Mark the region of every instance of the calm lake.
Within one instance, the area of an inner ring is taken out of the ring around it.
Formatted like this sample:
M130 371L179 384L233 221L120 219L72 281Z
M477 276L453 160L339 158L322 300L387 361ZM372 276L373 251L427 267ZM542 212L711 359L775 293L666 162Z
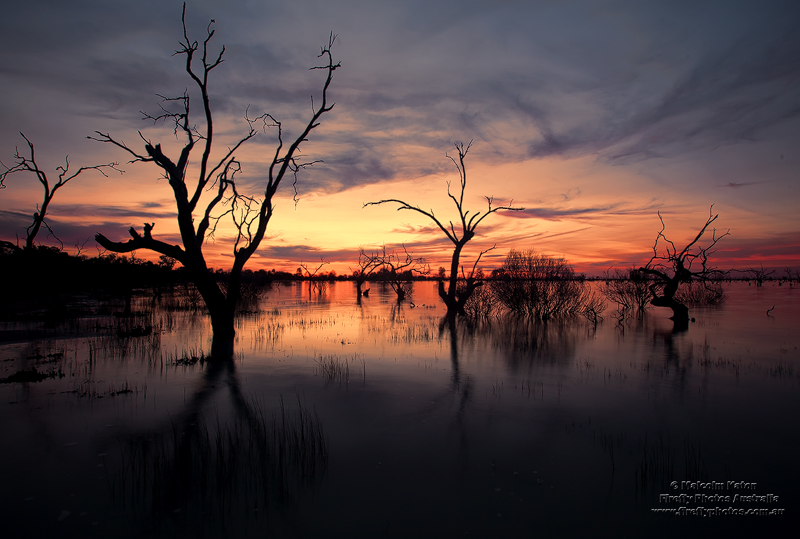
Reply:
M610 312L596 327L583 319L539 325L501 318L475 325L442 323L444 311L431 282L415 282L412 302L395 303L392 290L373 283L369 297L356 304L354 283L341 282L311 291L306 283L275 284L247 306L237 330L236 360L225 365L205 360L211 336L208 318L192 309L192 295L136 296L129 315L121 316L124 305L84 301L84 315L65 322L0 324L0 379L34 367L46 380L0 384L0 462L2 537L628 537L785 536L800 525L800 331L800 286L727 284L728 301L720 307L692 309L689 331L674 334L667 310L651 309L646 317L619 325Z

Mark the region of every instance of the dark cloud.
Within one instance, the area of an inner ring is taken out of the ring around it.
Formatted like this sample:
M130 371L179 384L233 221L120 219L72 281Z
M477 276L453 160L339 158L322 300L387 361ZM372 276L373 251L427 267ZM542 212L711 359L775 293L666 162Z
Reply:
M327 174L314 178L322 190L335 190L441 167L435 162L408 163L408 156L390 151L393 146L415 143L441 153L456 138L475 138L488 147L487 154L506 159L598 153L614 161L660 157L758 138L769 127L797 116L800 65L799 6L792 2L739 2L734 10L725 2L706 2L702 8L663 6L653 2L613 2L604 6L604 16L599 18L590 3L576 2L562 8L523 3L491 5L483 2L445 3L406 2L390 7L354 2L337 3L335 7L312 1L244 7L211 1L188 5L187 22L194 40L202 37L209 18L217 20L213 46L227 45L226 61L212 76L212 100L218 113L240 118L249 104L252 111L270 111L289 125L309 115L311 93L319 94L319 72L308 72L318 45L333 24L341 26L337 56L345 62L333 81L332 96L352 127L324 133L322 128L311 140L337 140L341 146L325 156ZM156 107L154 93L177 94L191 85L178 58L169 57L180 37L180 2L112 3L86 0L79 2L36 1L7 5L2 31L1 75L5 87L21 88L15 98L24 103L26 87L49 88L70 103L81 103L92 117L126 118L135 126L139 111ZM294 17L308 22L305 28L280 23ZM37 20L36 26L15 24L20 20ZM512 131L504 127L509 121L518 124Z
M658 204L652 203L642 207L634 207L622 202L592 207L564 208L557 205L547 206L527 207L523 210L510 212L505 212L504 215L514 218L535 218L554 221L559 221L563 219L587 219L603 217L629 215L639 215L651 212L658 208Z
M60 204L54 209L53 213L61 216L74 216L76 217L87 216L91 218L98 217L109 218L107 217L139 219L141 218L154 220L161 219L170 219L174 218L176 214L175 210L168 209L160 211L152 211L146 208L162 208L163 206L158 203L144 203L142 209L133 207L109 205L67 204Z
M619 204L611 204L606 206L601 207L566 209L562 209L551 207L541 207L527 208L523 210L514 212L508 212L509 217L522 218L534 218L557 221L568 218L590 217L594 215L607 215L609 211L619 207Z
M475 139L475 157L489 163L509 163L555 156L595 158L646 175L658 175L660 159L681 157L692 171L706 170L716 149L772 141L786 153L800 141L800 3L714 0L682 3L624 0L605 2L492 2L465 0L384 2L303 0L237 3L203 0L187 5L187 25L191 38L202 40L210 19L216 19L212 49L226 45L225 61L211 75L209 87L216 120L215 140L221 152L245 133L244 114L271 113L284 124L284 141L296 135L310 116L313 95L318 106L323 73L307 69L317 64L316 54L332 29L340 35L333 53L343 66L335 75L330 96L336 105L302 147L303 159L320 162L300 172L298 187L302 193L342 191L362 185L454 171L444 155L455 141ZM128 157L115 148L82 139L97 129L138 145L138 129L167 145L176 143L170 126L151 127L138 111L157 112L160 95L179 95L188 87L194 107L192 121L202 125L197 99L180 57L172 56L181 38L181 0L127 2L32 0L6 4L0 24L0 126L0 156L10 156L22 129L44 150L55 155L95 154L122 161ZM575 196L567 192L565 200L546 208L539 203L509 217L549 219L588 219L601 215L625 215L637 211L620 203L568 207ZM54 216L90 215L119 222L172 218L169 209L152 202L136 209L119 206L60 206ZM264 164L275 150L275 129L260 134L249 145L252 161L243 163L240 185L250 189L263 179ZM735 189L759 182L727 174L711 184ZM793 165L788 158L779 164L787 177Z
M741 267L748 264L756 266L760 261L766 265L772 265L795 266L800 264L800 238L793 230L769 235L754 237L739 237L735 234L725 238L722 242L718 244L713 255L713 260L718 261L717 265L724 268L728 265Z
M747 186L756 185L766 182L729 182L729 183L719 186L720 187L724 187L736 189Z

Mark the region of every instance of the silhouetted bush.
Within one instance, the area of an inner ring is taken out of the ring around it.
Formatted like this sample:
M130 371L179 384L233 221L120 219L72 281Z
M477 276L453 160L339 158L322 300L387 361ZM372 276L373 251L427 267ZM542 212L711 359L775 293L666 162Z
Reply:
M564 259L551 257L529 250L525 252L511 250L501 268L494 272L494 280L490 282L491 293L499 304L511 313L541 320L582 314L598 316L604 307L602 299L598 298L590 289L587 283L576 275L573 269Z
M617 311L622 318L626 318L632 314L642 315L650 305L653 296L649 287L654 281L643 273L633 268L629 270L622 270L618 269L613 272L607 271L604 275L605 281L600 290L606 298L617 305Z
M498 303L490 284L484 282L484 285L476 288L466 302L464 306L465 314L471 319L487 318L496 313L498 307Z
M695 281L696 282L686 283L678 290L674 298L681 303L695 305L718 305L724 303L727 297L723 287L721 283L708 281L701 282Z

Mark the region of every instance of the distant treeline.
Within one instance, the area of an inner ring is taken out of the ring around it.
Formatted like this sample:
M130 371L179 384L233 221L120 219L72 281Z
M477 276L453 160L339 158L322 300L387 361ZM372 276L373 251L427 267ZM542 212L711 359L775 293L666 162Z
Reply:
M9 242L0 241L0 280L6 298L91 291L115 292L123 289L161 287L192 282L187 270L168 257L162 255L158 262L110 253L90 257L83 254L72 255L56 247L36 246L30 249L22 249ZM265 285L275 281L355 281L358 276L344 273L340 274L333 270L312 275L304 274L300 267L294 272L273 269L243 270L242 282L253 285ZM376 282L395 280L412 281L436 281L447 277L444 268L425 274L409 271L395 272L385 267L370 274L366 280ZM562 275L539 275L538 279L553 280L594 280L609 281L630 279L630 270L609 272L597 277L588 277L582 273L569 272ZM729 271L719 280L773 281L772 272L751 276L744 270L734 278ZM480 274L481 281L507 280L512 274L506 266ZM211 269L221 282L227 279L228 271ZM799 273L777 278L777 280L800 280Z
M82 255L72 255L55 247L35 246L29 249L21 249L4 241L0 246L0 278L5 299L34 299L58 294L94 291L107 291L113 293L126 289L169 285L186 280L180 270L173 269L174 262L164 261L156 263L133 257L126 257L110 254L93 257Z

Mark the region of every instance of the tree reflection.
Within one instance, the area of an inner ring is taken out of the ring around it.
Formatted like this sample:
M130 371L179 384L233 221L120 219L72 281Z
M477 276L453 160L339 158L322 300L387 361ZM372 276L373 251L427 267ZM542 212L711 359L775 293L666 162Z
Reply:
M459 458L462 468L466 471L468 467L468 448L469 448L466 424L468 406L473 401L474 384L471 377L463 375L460 366L459 350L463 346L464 340L472 336L472 326L462 317L446 316L439 322L439 335L441 339L446 330L449 337L450 347L451 370L450 385L447 391L447 396L457 402L456 412L450 429L457 434L459 442ZM436 399L445 402L449 399Z
M308 484L323 472L327 463L327 445L318 416L306 408L298 396L296 404L287 406L281 395L278 410L270 415L263 400L244 398L233 358L214 358L207 362L205 372L190 400L178 416L171 417L170 426L134 435L123 444L120 465L110 482L113 498L128 511L150 513L156 527L167 526L180 519L180 526L203 529L203 520L240 529L249 522L263 519L276 504L292 500ZM230 417L222 417L218 408L213 418L204 413L222 388L226 388L231 406Z
M568 364L574 359L577 342L587 337L583 330L583 325L572 321L555 321L543 322L521 317L508 316L482 325L482 332L485 333L491 344L505 359L511 372L515 374L522 370L530 370L535 364Z

